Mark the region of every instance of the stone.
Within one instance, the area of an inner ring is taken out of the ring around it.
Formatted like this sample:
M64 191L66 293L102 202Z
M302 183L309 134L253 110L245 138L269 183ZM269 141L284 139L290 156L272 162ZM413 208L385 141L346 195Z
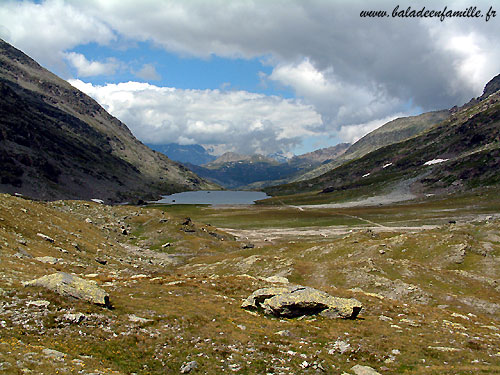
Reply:
M334 352L340 352L338 353L343 354L346 352L351 350L351 348L350 344L346 342L341 340L338 340L334 343L333 348ZM330 355L330 352L329 353Z
M154 320L150 319L139 317L133 314L129 314L131 315L128 315L129 321L133 322L134 323L146 323L151 322Z
M292 335L290 331L288 330L282 330L277 332L274 334L284 337L290 337Z
M63 315L61 320L67 321L68 322L72 324L78 324L84 320L85 318L86 320L86 315L85 315L81 313L67 313Z
M255 245L251 243L246 243L248 244L243 244L242 247L242 249L252 249L256 246Z
M95 258L95 261L100 264L102 265L106 265L107 264L107 260L106 260L99 258Z
M245 309L263 310L267 314L282 317L292 318L301 316L319 314L326 317L352 319L356 318L362 308L362 304L355 299L351 299L335 297L316 289L298 285L293 286L285 286L265 288L260 289L254 292L242 303L241 307Z
M191 361L181 366L180 371L181 374L189 373L194 370L198 368L198 363L195 361Z
M380 375L380 373L376 371L372 368L368 366L356 365L351 368L351 370L357 375Z
M67 355L67 354L57 351L58 350L49 349L45 348L47 349L43 349L42 351L46 356L56 360L62 361Z
M55 241L54 239L46 235L41 233L37 233L37 237L38 236L47 241L51 243L54 243Z
M47 308L50 304L50 302L45 300L36 300L34 301L28 301L27 304L29 306L33 306Z
M271 277L263 278L261 279L263 280L272 283L276 283L287 284L289 283L288 279L286 277L276 276L269 276Z
M54 265L60 263L61 259L49 256L46 256L42 257L36 257L35 259L40 262Z
M72 297L101 305L110 306L109 297L106 291L98 287L96 283L64 272L59 272L49 275L47 275L29 282L24 283L24 286L37 286L46 288L56 293L66 297Z

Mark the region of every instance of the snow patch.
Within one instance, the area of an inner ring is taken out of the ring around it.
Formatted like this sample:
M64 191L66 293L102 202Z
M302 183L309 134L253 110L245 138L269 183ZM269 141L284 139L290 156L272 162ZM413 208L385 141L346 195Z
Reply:
M366 173L366 174L362 176L362 178L367 177L372 173Z
M384 169L394 164L392 162L390 163L385 164L382 168Z
M429 161L428 161L424 163L425 166L432 165L448 161L450 159L434 159Z

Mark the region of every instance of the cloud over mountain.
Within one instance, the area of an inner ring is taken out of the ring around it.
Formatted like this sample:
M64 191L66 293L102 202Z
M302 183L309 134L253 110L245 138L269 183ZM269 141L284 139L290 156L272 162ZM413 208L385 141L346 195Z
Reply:
M117 84L95 85L78 80L70 80L71 84L99 101L110 113L124 121L138 138L150 143L175 143L186 144L195 143L216 146L221 151L238 151L244 153L270 153L283 148L287 149L300 142L301 137L314 134L315 129L321 122L321 118L311 105L307 105L295 100L240 91L200 90L186 90L152 85L147 83L131 82Z

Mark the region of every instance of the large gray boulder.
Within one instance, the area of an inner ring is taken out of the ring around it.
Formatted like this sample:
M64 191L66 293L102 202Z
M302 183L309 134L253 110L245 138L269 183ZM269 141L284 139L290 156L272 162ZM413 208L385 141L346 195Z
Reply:
M106 291L98 287L96 283L64 272L61 272L47 275L24 284L26 286L40 286L48 289L63 296L69 296L96 304L108 306L110 305L109 296Z
M293 286L286 286L263 288L254 292L242 303L241 307L246 309L255 310L263 310L264 313L280 317L289 317L289 318L307 315L319 314L326 317L352 319L356 318L362 308L362 304L355 299L351 299L335 297L316 289L298 285Z

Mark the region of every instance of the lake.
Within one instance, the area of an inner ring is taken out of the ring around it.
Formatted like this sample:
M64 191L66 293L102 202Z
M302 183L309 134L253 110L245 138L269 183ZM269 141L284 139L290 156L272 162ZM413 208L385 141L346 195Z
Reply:
M160 200L153 203L168 204L199 204L222 205L249 205L254 204L255 201L263 199L270 198L266 193L254 191L190 191L170 195L166 195Z

